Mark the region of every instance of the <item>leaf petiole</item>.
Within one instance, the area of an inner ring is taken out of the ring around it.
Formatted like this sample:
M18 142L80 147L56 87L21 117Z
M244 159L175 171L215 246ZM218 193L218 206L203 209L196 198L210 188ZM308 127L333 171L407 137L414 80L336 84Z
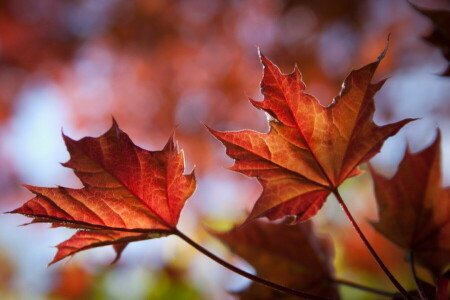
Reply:
M305 299L314 300L331 300L331 299L324 297L312 295L304 292L300 291L281 285L275 283L262 278L256 275L251 274L230 264L207 250L200 245L195 242L179 230L175 228L173 233L197 250L208 257L224 267L236 273L253 281L279 291Z
M412 296L408 293L392 274L389 270L375 251L361 230L359 226L353 217L337 189L333 189L332 193L334 194L341 207L354 228L358 234L358 235L380 267L384 272L393 284L403 296L404 298L409 300L413 300Z
M345 285L353 288L380 295L393 298L397 295L396 293L385 291L370 287L349 281L341 279L330 279L330 281L336 284Z
M421 283L418 277L416 272L415 263L414 252L411 250L409 253L409 260L410 268L415 284L421 300L425 300L427 299L423 290L422 284Z

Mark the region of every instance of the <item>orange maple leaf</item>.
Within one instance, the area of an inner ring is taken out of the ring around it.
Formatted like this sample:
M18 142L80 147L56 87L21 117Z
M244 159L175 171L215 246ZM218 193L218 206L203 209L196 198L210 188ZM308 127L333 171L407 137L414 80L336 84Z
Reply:
M427 268L438 278L450 264L450 188L441 188L440 153L440 133L433 144L419 153L412 154L408 148L397 172L391 179L387 179L378 174L372 169L371 170L379 212L379 221L373 223L374 228L397 245L408 250L417 257L420 263Z
M162 151L148 151L136 146L114 121L110 130L98 138L87 137L77 141L63 136L71 159L63 165L72 169L84 185L83 189L73 189L62 187L53 188L25 186L37 196L10 213L18 213L34 218L32 223L39 222L52 223L54 227L62 226L83 230L78 232L68 240L58 245L58 251L51 264L83 250L106 245L113 245L117 253L117 259L128 242L173 234L179 219L180 213L186 201L195 191L196 183L194 173L184 176L184 154L178 150L171 137Z
M261 54L261 61L264 67L264 73L261 85L264 100L260 102L249 99L254 106L267 112L273 119L269 121L270 130L267 134L248 130L233 132L221 132L210 129L211 133L226 146L228 155L236 160L231 169L252 177L257 177L263 188L263 192L255 204L245 223L257 218L265 216L272 220L289 215L296 216L296 221L302 221L314 216L323 204L330 192L334 191L346 178L359 174L358 165L368 160L379 151L384 141L413 119L408 119L378 127L372 120L375 109L373 97L386 80L376 83L370 83L375 71L386 51L376 61L350 73L344 82L342 91L328 107L324 107L312 96L306 93L300 72L296 66L291 74L284 75L271 61Z

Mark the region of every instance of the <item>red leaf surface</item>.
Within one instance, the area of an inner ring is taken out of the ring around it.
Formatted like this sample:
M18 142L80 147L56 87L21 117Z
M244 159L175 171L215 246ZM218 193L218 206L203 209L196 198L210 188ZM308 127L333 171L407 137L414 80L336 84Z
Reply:
M71 228L82 229L66 241L57 246L58 251L52 263L86 249L107 245L113 245L118 255L123 251L127 243L171 234L176 227L182 209L186 201L194 192L196 185L194 174L184 175L184 154L178 150L171 137L162 151L147 151L133 144L129 137L113 122L111 129L99 138L88 137L76 141L63 135L71 159L63 165L72 169L84 185L83 189L73 189L62 187L53 188L25 186L37 196L10 213L18 213L34 218L33 222L45 222L52 223L54 227L63 226Z
M385 178L378 174L372 169L371 171L375 186L375 190L379 211L379 221L373 223L375 229L399 246L413 252L416 258L438 278L450 263L450 188L441 188L440 158L440 133L434 143L421 152L414 154L407 150L396 174L390 179Z
M379 151L384 141L411 120L410 119L378 127L372 120L375 108L373 97L382 86L384 81L372 84L371 80L384 52L378 60L358 70L352 71L345 81L341 92L329 107L324 107L312 96L306 93L300 72L296 66L291 74L285 75L267 58L261 54L261 60L264 67L264 75L260 86L265 99L260 102L249 99L254 106L267 112L273 119L269 121L270 132L263 133L247 130L235 132L221 132L210 129L213 135L226 146L228 155L236 160L231 169L252 177L257 177L263 188L263 192L254 206L246 222L265 216L272 220L289 215L297 216L297 221L305 220L315 215L322 206L328 194L335 189L347 178L359 174L358 165L368 160Z
M315 233L310 222L301 223L294 226L288 226L281 224L258 222L251 223L247 226L224 233L214 234L229 246L232 251L250 263L255 269L258 275L271 281L279 283L295 289L301 290L314 295L339 299L337 290L330 280L333 276L333 253L331 241L323 237L318 237ZM241 299L296 299L295 297L268 288L258 284L252 284L248 289L238 293Z

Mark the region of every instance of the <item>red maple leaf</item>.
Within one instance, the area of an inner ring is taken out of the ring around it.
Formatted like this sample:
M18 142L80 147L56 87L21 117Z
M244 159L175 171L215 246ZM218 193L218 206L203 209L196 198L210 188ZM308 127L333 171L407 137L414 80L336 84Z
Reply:
M162 151L148 151L136 146L114 121L110 130L98 138L88 137L75 141L63 135L71 159L63 165L72 169L84 185L83 189L72 189L64 187L49 188L43 187L25 186L37 196L10 213L18 213L34 218L33 222L45 222L52 223L54 227L62 226L83 230L78 232L68 240L58 245L58 251L51 263L54 263L68 256L83 250L106 245L113 245L117 253L117 259L128 242L173 234L182 209L186 201L195 191L196 183L194 173L184 176L184 154L178 150L171 137Z
M414 154L407 150L396 174L390 179L384 178L371 169L379 211L379 221L373 223L374 228L397 245L406 249L416 257L420 263L431 271L437 279L450 264L450 188L441 188L440 158L440 133L438 136L432 145L418 153Z
M268 133L262 133L249 130L234 132L221 132L210 129L213 135L226 146L228 155L236 160L231 169L249 176L258 178L264 190L247 218L246 223L256 218L265 216L272 220L293 214L299 222L314 216L321 207L329 193L335 190L347 178L359 174L358 165L368 160L379 151L384 141L412 119L403 120L399 122L378 127L372 120L375 109L373 97L385 82L370 83L384 52L378 60L357 70L352 71L345 81L341 92L328 107L324 107L312 96L306 93L300 72L296 66L292 74L284 75L266 56L260 55L264 70L264 74L261 84L261 89L265 99L261 102L250 100L254 106L267 112L272 118L269 122L270 129Z

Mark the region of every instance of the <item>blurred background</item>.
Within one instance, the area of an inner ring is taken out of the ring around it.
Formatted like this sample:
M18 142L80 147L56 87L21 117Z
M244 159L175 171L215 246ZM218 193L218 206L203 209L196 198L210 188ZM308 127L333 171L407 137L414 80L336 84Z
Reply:
M81 187L73 173L59 164L69 158L61 137L61 131L73 138L100 135L111 126L112 115L138 146L153 150L160 150L173 130L185 153L188 172L195 166L198 183L197 192L189 199L181 216L179 228L213 252L244 269L252 271L250 266L204 232L204 226L225 230L242 221L261 191L257 182L226 170L232 163L221 145L208 134L202 122L218 130L254 129L261 131L268 130L264 112L255 110L245 98L261 99L259 87L262 71L257 52L258 47L287 74L298 63L309 93L316 96L323 105L329 104L339 92L345 76L351 71L375 60L384 48L388 34L392 33L388 53L377 72L375 80L391 77L376 97L375 122L383 124L409 117L422 118L407 126L395 137L388 140L383 149L372 161L377 170L388 176L393 174L407 144L416 152L433 141L438 127L443 131L443 183L450 184L450 132L449 77L440 76L448 65L440 49L421 38L433 32L433 23L404 0L284 0L176 0L1 0L0 9L0 212L10 211L32 197L20 184ZM0 215L0 299L235 299L228 292L246 287L250 283L202 256L174 237L129 244L117 265L108 265L115 256L111 246L92 250L46 268L56 251L51 247L68 238L73 232L61 228L49 230L46 224L18 227L30 219L16 215ZM335 201L328 201L315 221L322 231L334 234L336 276L382 287L391 286L355 235ZM413 286L401 251L383 237L376 235L366 221L377 217L370 176L366 174L345 183L342 190L345 199L383 259L406 287ZM413 0L417 6L436 9L450 8L448 0ZM343 293L361 299L379 298L344 288Z

